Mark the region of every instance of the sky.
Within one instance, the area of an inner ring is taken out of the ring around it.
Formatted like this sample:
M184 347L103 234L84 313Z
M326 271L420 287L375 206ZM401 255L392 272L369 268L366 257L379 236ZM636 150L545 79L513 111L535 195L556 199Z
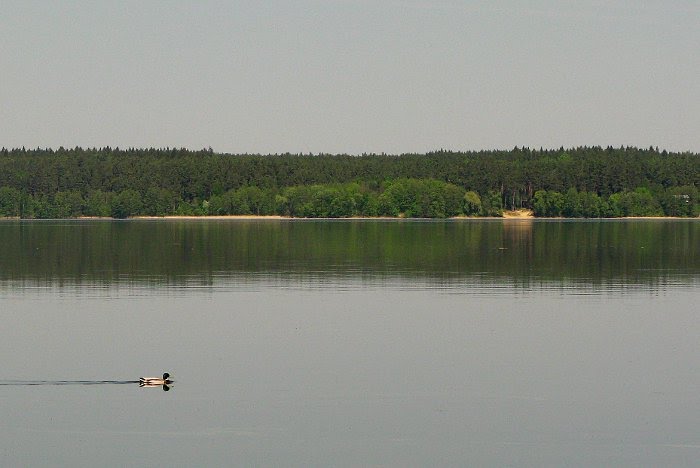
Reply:
M446 0L328 0L66 1L2 0L0 18L0 147L181 147L231 153L388 153L425 152L439 149L462 150L623 145L700 152L700 2L693 0L514 0L468 1Z

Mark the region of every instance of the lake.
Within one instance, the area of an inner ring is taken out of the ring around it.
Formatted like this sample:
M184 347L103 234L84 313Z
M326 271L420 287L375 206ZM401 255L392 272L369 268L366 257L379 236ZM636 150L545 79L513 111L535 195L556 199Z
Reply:
M0 377L1 466L694 466L700 458L700 307L700 220L459 220L437 221L381 220L200 220L144 220L0 221L0 349L3 359ZM138 387L137 378L169 371L175 381L170 390Z

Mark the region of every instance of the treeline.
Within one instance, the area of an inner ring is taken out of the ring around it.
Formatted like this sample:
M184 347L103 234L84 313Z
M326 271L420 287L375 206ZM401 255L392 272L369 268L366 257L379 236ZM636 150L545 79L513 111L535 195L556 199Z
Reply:
M539 216L594 217L636 216L697 216L700 179L700 155L693 153L670 153L656 149L583 147L565 150L534 150L519 147L509 151L453 152L442 151L425 154L385 155L234 155L179 149L26 149L0 150L0 216L18 216L28 218L56 218L91 216L258 214L275 214L304 217L391 216L430 217L499 215L503 210L530 208Z
M501 195L494 191L482 194L448 183L431 179L398 179L385 182L377 191L358 183L296 186L279 189L250 186L230 190L220 195L213 195L207 200L184 200L168 189L150 188L143 195L136 190L128 189L118 192L91 191L84 197L79 191L61 191L52 196L27 194L11 187L0 187L0 216L44 219L89 216L123 218L137 216L187 215L192 216L223 215L276 215L315 218L375 217L379 216L398 217L442 218L457 216L500 216L504 210ZM573 188L564 193L542 190L535 192L532 203L535 216L585 218L638 216L672 216L691 217L700 214L698 191L694 186L669 188L655 194L645 187L601 197L594 192L580 192Z

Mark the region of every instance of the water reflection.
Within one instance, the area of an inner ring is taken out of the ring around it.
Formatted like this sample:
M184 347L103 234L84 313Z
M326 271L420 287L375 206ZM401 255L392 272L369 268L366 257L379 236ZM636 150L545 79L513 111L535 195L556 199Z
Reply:
M528 245L532 243L532 237L535 220L533 219L509 219L507 218L503 220L504 239L511 244L514 242L529 244Z
M175 221L7 221L0 221L0 288L55 287L62 289L87 288L99 294L101 288L127 287L132 290L171 287L193 289L252 287L262 281L264 288L276 283L283 287L361 287L407 283L450 289L480 290L484 289L585 286L594 289L625 287L696 287L700 271L700 223L696 220L546 221L542 220L509 220L409 221L319 221L297 220L255 221L227 220Z
M138 387L145 388L162 388L163 391L169 391L171 387L171 385L167 384L162 384L150 383L140 382Z

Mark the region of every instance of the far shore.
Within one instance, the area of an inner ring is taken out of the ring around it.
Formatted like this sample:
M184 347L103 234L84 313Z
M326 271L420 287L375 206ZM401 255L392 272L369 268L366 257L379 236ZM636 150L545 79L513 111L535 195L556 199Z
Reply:
M269 221L292 220L375 220L400 221L423 220L443 220L466 221L493 220L515 221L552 220L700 220L700 216L694 217L653 216L647 217L634 216L624 217L590 218L542 217L536 217L531 214L509 215L504 213L504 216L459 216L444 218L417 218L376 216L378 217L339 217L335 218L323 217L306 218L275 215L205 215L201 216L187 215L145 216L139 216L124 218L128 220L198 221L215 220L243 220ZM12 217L0 217L0 220L8 221L15 220L43 221L56 220L101 220L105 221L120 220L120 218L89 216L82 216L74 218L58 218L44 219Z
M168 215L164 216L139 216L128 218L131 219L141 219L145 220L170 219L187 220L210 219L214 220L227 219L256 220L268 219L270 220L293 219L290 217L275 215L206 215L202 216L184 215Z

